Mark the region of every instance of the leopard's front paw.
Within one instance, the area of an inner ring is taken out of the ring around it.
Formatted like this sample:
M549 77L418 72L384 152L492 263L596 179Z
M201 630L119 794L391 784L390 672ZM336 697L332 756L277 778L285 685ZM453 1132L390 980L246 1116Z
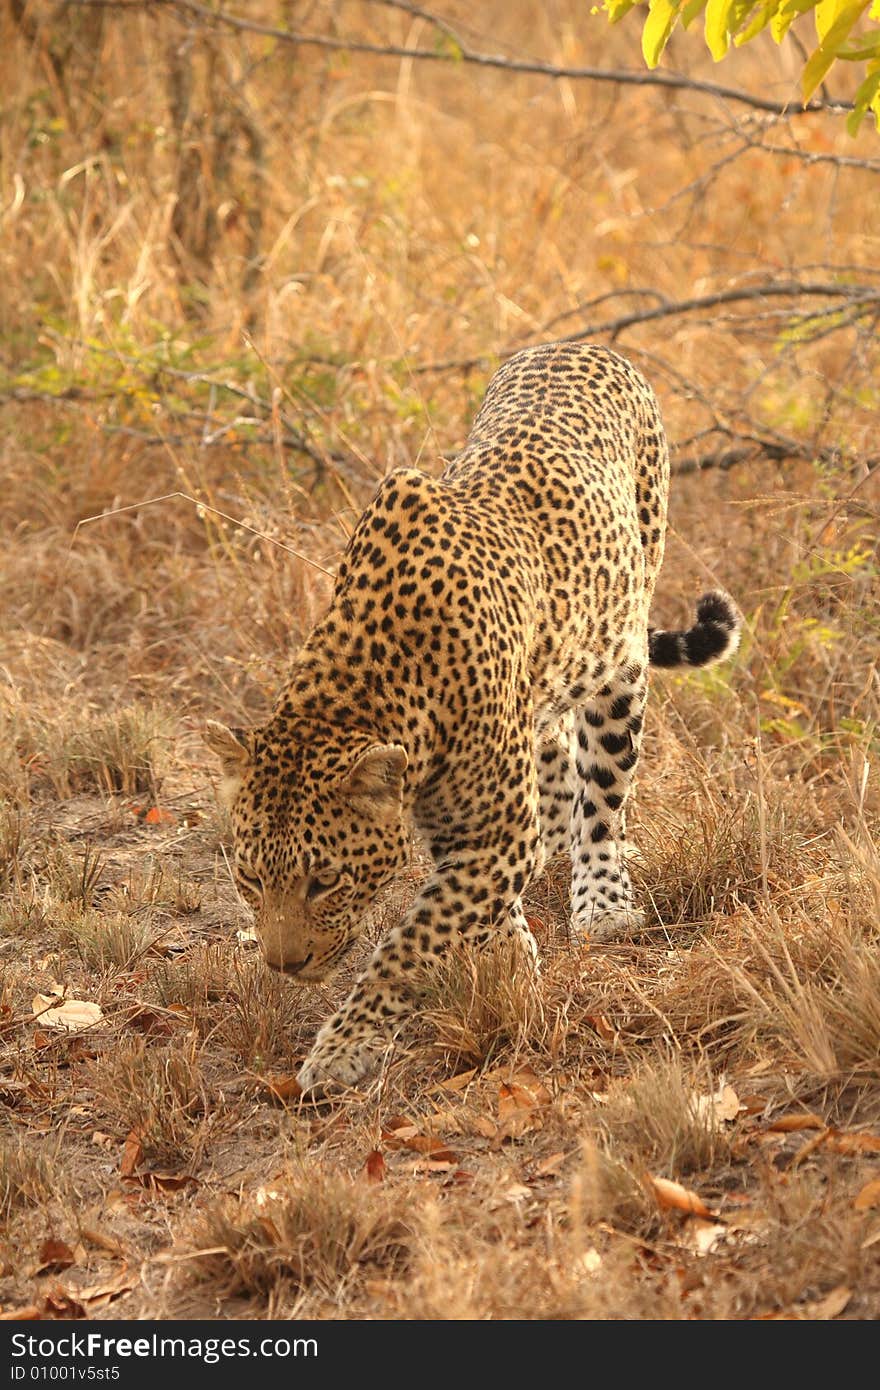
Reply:
M297 1075L297 1081L303 1091L325 1093L334 1089L334 1085L355 1086L379 1069L389 1041L376 1032L359 1038L338 1039L319 1036Z
M643 910L627 905L613 908L603 907L581 910L572 920L572 931L576 939L588 942L610 941L617 940L641 929L645 922L645 914Z

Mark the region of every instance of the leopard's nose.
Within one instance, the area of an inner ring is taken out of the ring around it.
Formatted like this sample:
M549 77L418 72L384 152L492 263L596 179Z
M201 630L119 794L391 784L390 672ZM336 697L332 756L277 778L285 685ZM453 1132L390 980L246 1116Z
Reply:
M276 965L272 968L280 969L284 974L291 975L297 975L308 965L312 958L311 951L304 959L297 961L284 961L281 965Z

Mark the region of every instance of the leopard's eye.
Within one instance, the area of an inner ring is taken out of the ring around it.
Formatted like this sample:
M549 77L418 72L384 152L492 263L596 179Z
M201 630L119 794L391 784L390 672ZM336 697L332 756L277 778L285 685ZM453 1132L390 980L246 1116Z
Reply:
M339 883L341 875L338 871L328 868L315 871L311 876L307 890L307 898L312 899L333 888Z

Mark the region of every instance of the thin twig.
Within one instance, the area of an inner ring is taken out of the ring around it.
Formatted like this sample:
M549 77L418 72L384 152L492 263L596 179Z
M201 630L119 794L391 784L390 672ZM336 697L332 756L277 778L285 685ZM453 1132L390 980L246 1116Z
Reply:
M456 42L452 48L422 49L396 44L380 44L283 29L222 10L214 10L193 0L69 0L78 6L126 9L166 8L244 33L252 33L297 47L311 46L329 50L452 65L471 65L513 73L540 76L556 80L589 81L690 91L745 105L754 109L778 115L792 114L792 102L779 102L720 84L668 72L558 65L535 59L516 59L470 49ZM795 112L852 111L852 103L836 100L814 100L803 106L795 105Z
M242 520L224 512L199 499L181 491L174 491L163 495L143 500L80 519L76 524L71 541L71 548L76 540L81 527L93 522L174 499L182 499L194 505L198 510L209 512L291 554L330 578L334 580L335 574L310 557L249 525Z

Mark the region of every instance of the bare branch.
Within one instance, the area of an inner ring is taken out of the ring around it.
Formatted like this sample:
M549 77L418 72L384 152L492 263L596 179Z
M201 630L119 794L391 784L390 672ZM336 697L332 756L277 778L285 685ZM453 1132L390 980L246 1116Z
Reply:
M454 39L448 48L426 49L393 44L380 44L289 30L266 24L223 10L215 10L194 0L70 0L71 4L86 7L99 6L120 9L166 9L242 33L252 33L294 46L310 46L329 50L452 65L462 64L548 78L662 88L669 90L690 91L777 115L824 111L847 112L853 109L850 102L836 100L814 100L803 106L764 98L739 89L670 72L599 68L590 66L562 66L535 59L517 59L470 49ZM425 18L435 18L425 11Z

